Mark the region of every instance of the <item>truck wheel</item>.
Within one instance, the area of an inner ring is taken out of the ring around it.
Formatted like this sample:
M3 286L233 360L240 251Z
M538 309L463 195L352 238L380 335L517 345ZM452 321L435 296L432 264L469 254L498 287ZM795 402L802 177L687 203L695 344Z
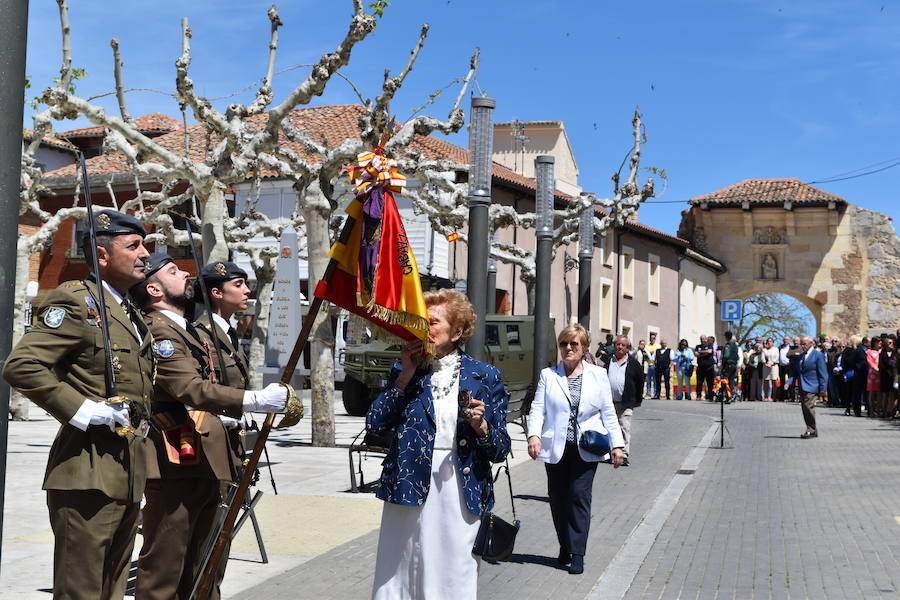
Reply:
M349 375L345 375L345 379L343 383L342 395L343 405L347 413L352 416L365 416L371 404L369 391L366 385L353 377Z

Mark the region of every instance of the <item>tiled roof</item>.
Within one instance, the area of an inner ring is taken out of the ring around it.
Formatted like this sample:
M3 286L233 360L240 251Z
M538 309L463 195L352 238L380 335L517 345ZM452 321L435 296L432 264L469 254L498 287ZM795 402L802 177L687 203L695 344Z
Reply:
M739 206L747 201L751 206L768 205L778 205L787 202L800 205L819 205L831 202L843 205L847 202L842 198L805 183L796 178L783 178L779 179L747 179L717 191L690 199L689 204L696 206L702 204L721 206Z
M292 124L305 132L317 142L332 147L339 145L344 139L359 137L357 119L365 109L359 105L331 105L318 107L305 107L292 110L289 118ZM461 164L468 164L468 150L433 135L416 137L410 147L420 150L426 159L448 159ZM86 162L91 176L129 176L130 170L123 156L116 154L93 157ZM207 136L205 126L197 124L187 127L191 160L202 161L206 154L207 142L212 148L218 141L217 135ZM495 162L493 168L494 180L522 189L532 191L536 190L535 180L521 175ZM185 130L181 129L155 138L154 142L181 156L184 151ZM76 172L75 166L67 166L45 174L43 181L48 186L58 186L71 185ZM267 117L263 114L249 118L249 124L261 127ZM299 154L304 154L298 145L289 142L285 144ZM565 201L571 197L557 190L556 197ZM263 177L277 177L273 171L263 171ZM306 159L314 163L320 160L318 156L310 155Z
M562 127L563 122L558 120L551 121L518 121L518 124L522 126L547 127ZM514 121L510 121L508 122L502 122L493 124L495 128L508 128L516 126Z
M151 113L137 118L135 121L139 131L143 133L168 133L180 129L182 125L178 120L161 113ZM104 135L102 126L93 126L67 131L59 135L67 138L90 137L101 137Z
M77 152L79 151L78 147L68 141L51 136L44 136L41 141L42 145L46 145L52 147L72 152ZM31 142L33 139L33 131L27 128L23 128L23 139L27 142Z

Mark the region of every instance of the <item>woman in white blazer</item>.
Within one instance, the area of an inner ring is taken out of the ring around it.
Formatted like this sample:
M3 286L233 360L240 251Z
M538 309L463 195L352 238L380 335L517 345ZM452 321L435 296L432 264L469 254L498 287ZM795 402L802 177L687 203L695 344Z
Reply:
M622 464L624 440L614 408L606 370L582 360L589 347L589 333L579 323L568 326L559 333L558 340L563 360L555 367L542 369L528 418L528 452L532 459L545 461L551 512L560 547L558 562L561 566L569 565L570 574L582 574L590 521L592 484L597 465L605 457L590 453L578 446L582 433L588 429L608 433L613 447L608 459L616 469Z

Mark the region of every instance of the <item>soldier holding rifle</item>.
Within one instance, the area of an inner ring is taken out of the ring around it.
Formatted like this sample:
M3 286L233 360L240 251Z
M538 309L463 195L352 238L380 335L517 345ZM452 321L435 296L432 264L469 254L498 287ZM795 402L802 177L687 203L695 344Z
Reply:
M146 414L152 392L153 361L150 350L151 339L126 296L130 287L144 279L144 262L149 254L142 243L146 233L141 223L129 215L112 210L96 212L83 244L85 256L95 268L84 281L68 281L50 293L37 312L33 328L23 337L8 358L3 374L6 381L62 423L50 452L43 485L54 535L54 598L96 600L124 597L146 475L145 440L141 436L148 424L136 415Z
M199 279L203 282L209 301L209 312L194 323L212 348L217 341L223 351L225 378L227 384L243 390L249 383L249 371L248 360L240 346L235 329L230 322L234 313L247 309L251 291L247 283L247 273L232 262L215 262L202 267L194 294L202 293ZM208 314L212 314L212 319L216 324L215 328L211 327ZM213 341L213 332L219 338Z
M143 523L144 544L140 553L135 597L141 600L189 598L194 578L203 558L203 545L215 525L223 484L235 480L237 459L223 421L236 427L243 411L284 412L288 389L275 383L258 393L224 385L210 344L185 317L194 295L187 272L180 269L168 254L153 253L147 261L147 279L132 289L132 294L147 312L146 321L154 338L153 353L158 363L152 416L159 429L150 434L156 450L148 456L148 478ZM223 561L217 581L225 574ZM185 441L185 424L191 436ZM175 437L166 434L171 431L179 432ZM185 445L192 450L184 453Z

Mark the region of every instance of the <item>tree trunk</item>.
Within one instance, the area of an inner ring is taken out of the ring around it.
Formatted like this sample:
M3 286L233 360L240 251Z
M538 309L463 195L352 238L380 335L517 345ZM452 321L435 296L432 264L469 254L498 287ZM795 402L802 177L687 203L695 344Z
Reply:
M335 443L334 402L334 339L328 314L326 310L320 310L314 322L310 339L310 377L312 416L312 446L322 446L333 447ZM316 284L324 273L329 260L328 253L330 249L329 222L331 207L321 190L317 179L305 191L299 199L300 207L304 217L307 231L308 277L310 296Z
M261 389L263 384L262 369L264 365L267 334L268 336L271 304L274 285L275 269L272 260L265 260L263 267L254 269L256 278L256 300L249 360L250 382L252 389Z
M26 309L29 302L25 295L29 274L29 260L32 254L30 241L26 236L20 235L17 244L16 271L12 342L12 348L16 345L24 334ZM29 417L29 411L30 405L29 400L15 389L11 389L9 409L10 418L15 421L27 421Z
M229 257L229 251L225 241L224 224L225 219L229 216L225 199L223 184L216 183L211 185L208 192L202 200L203 207L201 228L202 242L202 252L204 264L219 261L227 261Z
M535 301L535 293L536 289L535 284L535 280L532 279L531 281L524 281L526 288L527 310L527 314L534 315Z

